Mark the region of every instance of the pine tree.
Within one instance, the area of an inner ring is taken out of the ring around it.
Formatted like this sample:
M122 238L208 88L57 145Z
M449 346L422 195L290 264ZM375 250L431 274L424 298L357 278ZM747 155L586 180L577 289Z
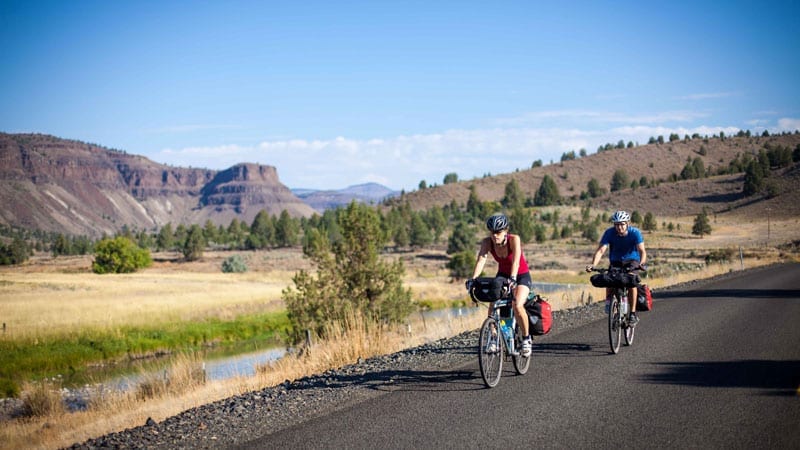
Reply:
M283 210L275 224L274 234L275 238L275 244L279 247L290 247L296 245L299 239L300 227L298 222L290 216L287 210Z
M692 229L692 234L698 235L702 238L703 236L711 233L712 229L709 223L707 214L703 211L695 217L694 223Z
M501 202L502 206L508 209L512 209L522 207L524 203L524 197L518 183L515 178L505 185L505 194Z
M405 319L412 309L411 291L403 286L404 267L402 261L387 262L379 258L379 251L386 243L378 214L374 208L353 201L337 216L342 239L332 243L321 233L306 247L307 255L317 267L315 274L302 270L293 277L294 284L283 291L283 296L293 328L292 336L296 342L301 339L305 330L310 330L318 336L326 336L328 327L333 325L344 326L354 315L366 318L368 327L384 322L399 322Z
M174 240L171 222L167 222L160 230L156 238L156 250L161 251L171 250L174 244Z
M202 230L199 225L194 224L190 227L185 241L182 247L184 258L188 261L195 261L202 258L204 249L206 245L206 242Z
M557 185L553 179L549 175L545 175L534 197L534 205L539 206L549 206L558 204L561 200Z
M450 255L465 251L474 251L476 244L475 233L467 223L463 221L460 221L456 223L448 240L448 245L446 253Z

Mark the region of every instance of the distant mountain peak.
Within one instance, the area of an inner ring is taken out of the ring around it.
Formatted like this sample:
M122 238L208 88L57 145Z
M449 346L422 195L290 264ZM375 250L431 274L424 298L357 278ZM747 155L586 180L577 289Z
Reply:
M322 212L326 210L346 205L353 201L353 200L369 204L376 204L386 199L399 195L399 191L395 191L383 185L374 182L362 183L364 184L353 185L342 189L334 190L292 189L293 193L307 204L317 211Z

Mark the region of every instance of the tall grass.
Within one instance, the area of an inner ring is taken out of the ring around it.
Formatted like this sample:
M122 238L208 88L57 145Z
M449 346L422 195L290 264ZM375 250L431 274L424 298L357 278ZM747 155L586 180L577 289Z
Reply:
M324 341L315 342L301 354L293 354L259 368L254 376L211 381L205 380L200 369L203 361L191 356L183 356L164 372L145 376L133 389L123 392L96 391L86 410L68 413L61 407L42 408L40 413L21 420L12 420L0 427L0 449L33 448L49 449L67 446L90 438L142 424L149 418L160 421L187 409L239 394L268 387L330 369L353 363L360 359L389 353L477 328L485 316L485 308L471 308L466 315L453 319L432 319L391 327L368 326L360 316L350 316L345 323L333 324L328 328L329 338ZM58 398L51 390L36 395L49 399Z
M289 325L286 311L241 316L229 321L212 318L199 322L180 322L148 327L123 326L115 330L89 329L72 335L47 336L37 339L0 339L0 379L13 381L70 374L74 376L92 363L111 363L125 359L134 359L157 353L187 352L201 349L213 345L230 344L244 341L281 342L285 339Z

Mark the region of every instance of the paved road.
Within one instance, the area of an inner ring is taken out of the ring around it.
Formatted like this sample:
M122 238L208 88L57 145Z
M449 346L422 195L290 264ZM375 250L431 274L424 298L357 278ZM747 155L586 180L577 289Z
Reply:
M532 448L741 448L800 449L800 263L706 284L691 290L655 293L653 311L642 314L634 345L622 348L618 356L609 353L606 322L598 321L535 341L533 366L526 376L515 376L510 363L497 388L485 389L476 363L417 379L428 381L403 383L379 396L328 416L318 418L251 442L242 448L511 448L522 446Z

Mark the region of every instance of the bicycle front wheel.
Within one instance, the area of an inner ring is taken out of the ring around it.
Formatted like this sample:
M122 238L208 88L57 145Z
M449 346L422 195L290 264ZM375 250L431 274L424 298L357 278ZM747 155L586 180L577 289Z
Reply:
M627 346L631 346L633 344L635 331L635 327L633 327L628 324L626 324L625 331L625 342Z
M608 325L609 341L612 353L617 354L619 350L620 346L622 330L621 323L620 304L618 298L614 297L611 302L608 318Z
M522 347L522 330L521 326L517 325L515 332L515 342L517 354L514 356L512 358L513 363L516 373L520 375L524 375L528 371L530 364L532 354L524 358L519 352Z
M481 328L478 352L479 352L479 365L482 378L487 387L494 387L499 383L502 372L502 367L504 355L504 348L501 339L498 325L495 319L490 317L485 320Z

